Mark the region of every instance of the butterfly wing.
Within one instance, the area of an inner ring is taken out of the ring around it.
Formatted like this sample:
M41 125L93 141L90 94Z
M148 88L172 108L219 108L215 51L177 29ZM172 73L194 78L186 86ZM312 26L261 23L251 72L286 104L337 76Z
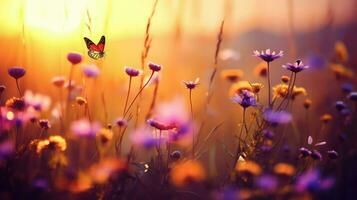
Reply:
M97 45L94 45L96 44L92 42L89 38L85 37L84 36L84 40L88 49L89 50L96 51L100 51Z
M105 45L105 36L102 36L100 40L96 46L97 46L99 51L102 52L104 51Z

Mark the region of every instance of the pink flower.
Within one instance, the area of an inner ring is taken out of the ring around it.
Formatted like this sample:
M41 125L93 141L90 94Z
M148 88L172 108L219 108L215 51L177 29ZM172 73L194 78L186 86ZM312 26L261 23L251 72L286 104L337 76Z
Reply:
M148 148L153 147L157 144L158 140L159 139L155 138L150 130L144 127L139 127L139 128L133 131L130 135L130 139L134 145L142 146L143 147Z
M30 92L29 90L25 92L24 97L24 98L26 105L31 106L36 110L39 111L44 111L48 110L51 104L51 98L47 96L40 94L34 94L31 90Z
M76 135L80 136L89 137L94 137L101 127L101 125L97 122L90 123L89 120L85 119L82 119L72 122L70 130Z
M82 57L83 57L80 53L74 52L70 52L72 53L68 53L67 56L67 60L73 65L75 65L81 62L82 61Z
M190 119L189 114L186 109L186 107L182 98L176 98L168 102L162 103L157 106L153 115L155 120L161 122L159 123L168 124L175 124L176 126L180 126L188 123Z

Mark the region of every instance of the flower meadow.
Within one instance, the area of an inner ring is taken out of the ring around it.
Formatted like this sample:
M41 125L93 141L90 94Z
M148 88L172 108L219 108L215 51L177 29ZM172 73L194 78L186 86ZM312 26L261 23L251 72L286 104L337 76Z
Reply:
M116 52L102 50L100 56L91 59L95 51L89 49L88 54L72 51L66 52L60 59L66 69L48 79L35 80L31 76L33 68L26 66L0 66L6 69L0 81L0 199L204 199L227 200L274 199L355 199L357 184L357 90L355 51L348 48L348 43L336 39L326 51L330 52L319 56L302 52L298 53L277 45L259 49L249 49L239 55L227 42L225 33L226 25L223 19L213 37L210 54L205 55L205 60L210 60L210 66L200 66L200 73L178 73L179 69L172 70L170 64L151 56L151 47L155 46L150 29L154 19L156 1L145 30L139 65L118 66L123 82L120 87L108 84L108 70L102 61ZM32 89L29 83L38 81L48 91ZM239 57L250 60L255 66L238 67L241 63ZM168 94L162 87L172 88ZM328 79L327 85L318 80ZM179 82L175 78L184 76ZM232 67L224 67L229 63Z

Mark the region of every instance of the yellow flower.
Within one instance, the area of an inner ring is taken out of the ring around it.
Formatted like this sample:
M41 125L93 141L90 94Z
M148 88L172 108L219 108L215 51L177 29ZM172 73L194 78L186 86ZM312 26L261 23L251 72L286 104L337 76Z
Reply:
M336 78L337 79L339 80L345 78L352 78L354 75L353 71L345 67L344 65L340 64L332 64L331 63L330 68L334 74Z
M251 83L252 91L252 92L256 94L260 92L260 90L264 87L263 84L259 83Z
M55 136L50 136L48 140L49 141L49 145L54 145L57 149L61 151L65 151L67 147L67 144L66 140L62 137L58 135L53 135Z
M273 169L276 174L284 175L288 176L292 176L295 172L295 167L289 164L285 163L277 163L274 167L274 169Z
M243 77L243 71L239 69L224 69L226 70L222 70L221 75L222 78L232 82L236 82L237 81Z
M237 82L231 85L229 92L229 96L231 96L231 97L242 92L243 90L247 90L251 92L252 92L253 89L252 88L251 84L247 81L241 81Z
M238 161L235 167L235 170L240 173L248 173L256 176L261 174L262 170L260 166L255 162L253 161Z
M267 63L265 62L261 62L255 67L254 71L254 75L264 77L266 77L267 73Z
M276 98L285 98L287 96L288 92L288 85L286 84L279 84L273 87L273 96L274 100Z
M303 95L306 96L307 94L306 89L302 87L298 87L294 86L292 93L292 99L296 99L294 98L299 95Z
M187 161L182 161L176 164L172 169L170 173L171 182L177 187L181 187L185 185L191 181L196 182L200 182L204 180L206 176L205 171L201 163L197 161L193 160L185 160Z
M337 41L335 44L335 54L338 60L338 61L345 62L347 61L349 56L348 57L348 52L346 47L344 43L340 41Z
M32 141L36 143L36 152L39 154L46 148L48 147L49 143L50 142L46 139L44 140L36 141Z

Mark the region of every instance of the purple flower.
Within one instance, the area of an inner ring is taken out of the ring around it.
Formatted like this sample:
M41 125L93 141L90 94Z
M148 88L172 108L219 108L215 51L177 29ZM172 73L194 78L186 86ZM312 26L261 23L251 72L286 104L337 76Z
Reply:
M130 134L130 139L134 145L143 146L141 147L150 148L156 146L158 139L155 138L150 131L150 130L144 127L140 127Z
M335 108L339 111L340 111L346 108L347 107L345 103L342 101L337 101L335 104Z
M101 127L101 125L97 122L90 123L87 119L81 119L73 122L72 122L71 126L71 130L75 135L87 137L94 137Z
M308 149L303 147L302 147L299 149L300 155L303 159L304 158L311 155L312 152Z
M26 70L25 69L21 67L15 66L16 67L12 67L8 69L8 74L12 77L16 79L18 79L22 77L26 74Z
M75 65L81 62L82 60L82 55L80 53L72 52L70 53L68 53L67 56L67 60L73 65Z
M273 125L284 124L288 123L292 120L292 116L289 112L283 111L278 111L266 110L263 115L263 116L265 120Z
M313 150L310 156L312 157L310 158L313 158L315 160L322 160L322 156L320 152L316 150Z
M100 73L100 69L94 64L91 64L83 66L82 71L83 69L83 73L86 74L84 75L90 78L94 78L98 76Z
M117 126L122 127L127 125L127 121L125 119L121 118L117 118L115 122L116 125L117 123Z
M127 67L126 65L125 70L126 74L132 77L133 77L137 76L141 74L141 71L130 67Z
M162 67L160 67L162 66L151 62L148 63L149 68L153 71L157 71L156 72L160 71Z
M357 101L357 92L350 92L350 94L348 96L349 99L353 101Z
M45 119L40 119L38 122L39 126L43 129L47 130L47 129L51 128L51 124L50 124L49 120Z
M274 133L272 131L268 130L264 130L263 129L262 134L265 138L272 139L274 138Z
M295 190L298 192L313 191L324 190L328 189L332 187L334 183L334 179L330 178L321 178L320 172L318 170L314 169L312 170L310 170L301 175L297 178L297 182L295 184Z
M280 51L277 55L274 50L272 53L270 49L267 49L265 52L263 51L260 52L256 50L254 52L254 56L258 57L262 59L267 62L271 62L283 56L283 51Z
M241 93L237 94L236 93L234 97L232 97L232 101L235 103L240 104L244 109L250 106L255 106L256 104L256 99L252 93L247 90L243 90Z
M297 60L294 64L288 63L282 66L284 68L295 73L297 73L305 69L309 68L309 66L302 64L304 63L300 60Z
M197 78L193 81L183 81L184 85L185 83L186 88L191 90L192 89L193 89L199 84L199 80L201 79Z

